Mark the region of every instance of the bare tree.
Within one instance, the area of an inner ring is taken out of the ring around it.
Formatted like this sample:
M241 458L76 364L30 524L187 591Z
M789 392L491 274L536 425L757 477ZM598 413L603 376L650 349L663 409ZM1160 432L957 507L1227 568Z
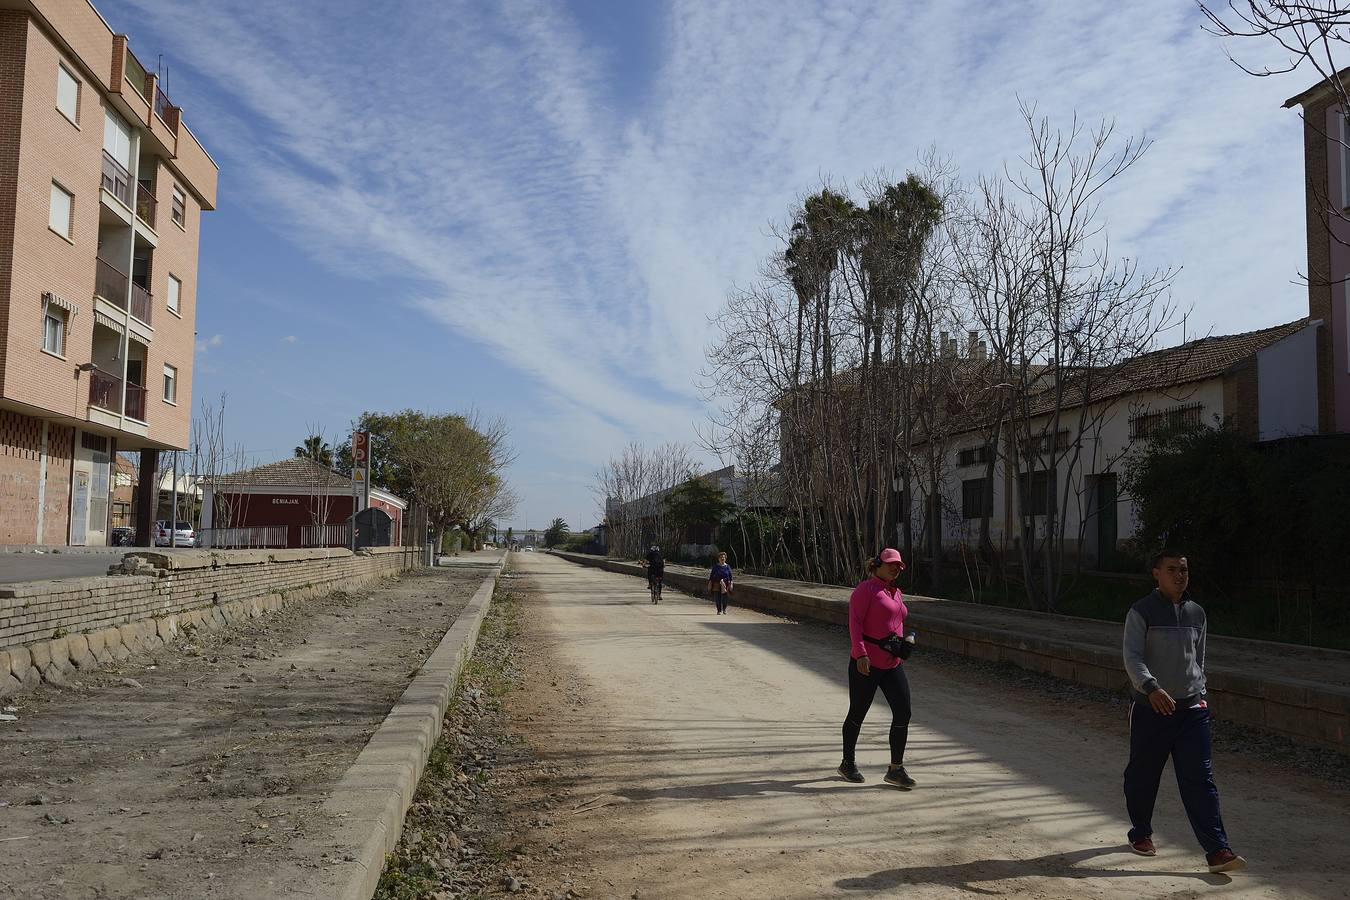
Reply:
M664 498L674 488L698 474L698 468L687 445L668 443L650 450L637 442L628 445L618 456L611 458L597 474L594 492L604 507L611 549L618 555L636 556L649 542L672 548L679 540L673 525L668 519Z
M1131 138L1115 141L1111 122L1103 122L1091 130L1075 116L1066 130L1058 130L1025 103L1020 107L1031 145L1020 169L1006 175L1022 198L1025 229L1034 235L1032 262L1035 289L1026 297L1029 305L1013 331L1003 366L1013 387L1006 458L1019 479L1020 551L1029 599L1052 611L1063 589L1067 540L1063 523L1081 477L1084 450L1099 432L1108 407L1097 399L1107 385L1126 374L1125 363L1154 347L1159 335L1177 323L1177 310L1169 295L1173 270L1142 270L1135 260L1113 258L1100 212L1101 194L1143 156L1149 143Z
M250 497L247 473L253 466L242 445L228 441L226 426L226 396L223 392L215 405L202 398L198 414L193 420L190 438L191 450L191 467L196 479L210 493L210 523L212 530L236 528L244 520ZM232 540L215 543L225 547L239 542ZM209 531L203 543L206 547L212 539ZM207 510L203 508L202 517L206 520Z

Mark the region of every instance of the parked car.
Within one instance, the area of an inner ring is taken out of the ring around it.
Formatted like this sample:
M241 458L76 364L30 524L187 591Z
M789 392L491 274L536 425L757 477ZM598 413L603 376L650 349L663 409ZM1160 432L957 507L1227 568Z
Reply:
M524 552L534 552L535 548L531 545L524 546Z
M160 520L156 522L154 533L154 540L155 546L172 547L194 547L196 543L196 534L189 521L179 521L175 523L171 534L168 520Z

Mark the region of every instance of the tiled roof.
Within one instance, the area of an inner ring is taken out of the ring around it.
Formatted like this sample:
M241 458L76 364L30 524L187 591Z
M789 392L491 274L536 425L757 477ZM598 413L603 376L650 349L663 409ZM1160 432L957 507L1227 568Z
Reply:
M1211 336L1138 356L1109 371L1096 370L1097 379L1105 378L1104 382L1090 384L1090 399L1100 401L1138 391L1157 391L1218 377L1234 366L1254 356L1257 352L1307 327L1309 320L1305 318L1274 327L1231 335ZM1086 371L1066 379L1064 399L1060 408L1069 408L1079 403L1085 379L1094 373ZM1042 403L1032 402L1032 414L1053 410L1054 400L1051 391L1046 391Z
M316 487L351 488L351 479L341 475L310 459L301 457L293 457L233 473L224 474L211 479L215 486L268 487L300 487L308 490Z

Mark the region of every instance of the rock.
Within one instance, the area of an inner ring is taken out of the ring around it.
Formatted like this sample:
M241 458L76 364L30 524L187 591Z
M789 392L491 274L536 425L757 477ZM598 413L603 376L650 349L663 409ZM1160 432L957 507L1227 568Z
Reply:
M144 687L140 682L133 678L127 677L123 677L119 679L119 684L136 689L141 689Z
M167 852L166 848L161 847L146 853L146 859L155 860L160 860L164 859Z
M25 805L35 806L40 805L47 805L51 803L51 798L48 796L43 794L39 794L34 796L25 802Z
M505 888L510 892L515 893L521 891L523 887L522 883L514 877L508 876L503 881Z

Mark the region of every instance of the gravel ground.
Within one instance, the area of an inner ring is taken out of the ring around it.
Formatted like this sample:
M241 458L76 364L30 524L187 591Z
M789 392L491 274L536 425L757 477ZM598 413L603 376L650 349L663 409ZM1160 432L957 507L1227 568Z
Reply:
M16 702L18 721L0 725L0 899L51 900L58 898L258 898L284 895L276 873L324 863L303 856L305 841L324 837L309 813L320 805L484 578L478 570L415 571L368 588L289 604L279 612L218 632L184 635L175 653L166 650L77 678L64 691L48 688Z

